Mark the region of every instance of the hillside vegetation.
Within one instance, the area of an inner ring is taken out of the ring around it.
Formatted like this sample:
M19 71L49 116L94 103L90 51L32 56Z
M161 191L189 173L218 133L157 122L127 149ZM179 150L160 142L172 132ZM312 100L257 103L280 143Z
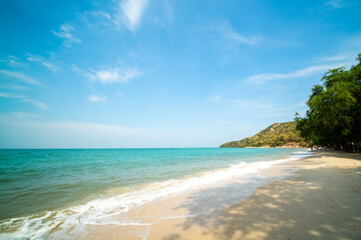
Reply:
M288 147L306 147L310 145L309 143L305 142L304 138L301 137L299 132L296 128L296 122L287 122L283 123L275 123L258 133L252 137L250 137L237 141L233 141L225 143L220 146L222 148L231 148L254 147L281 147L279 146Z

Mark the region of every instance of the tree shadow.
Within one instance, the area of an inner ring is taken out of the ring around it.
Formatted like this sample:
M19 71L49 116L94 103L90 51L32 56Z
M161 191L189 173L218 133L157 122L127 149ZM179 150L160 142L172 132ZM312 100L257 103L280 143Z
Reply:
M361 167L351 168L341 174L345 169L330 167L316 167L302 170L302 174L296 174L293 178L274 181L273 183L260 188L250 197L244 200L239 198L236 205L228 200L234 197L245 196L252 194L254 188L245 188L241 185L235 185L218 192L207 190L202 191L196 197L192 196L186 204L176 207L186 209L192 217L188 217L179 226L185 231L193 227L200 227L203 235L216 239L329 239L336 239L340 240L353 239L361 239ZM163 239L184 239L182 235L172 234ZM305 161L311 161L319 156L316 155ZM360 156L351 154L358 161ZM173 235L178 238L169 238ZM334 157L335 153L329 153Z

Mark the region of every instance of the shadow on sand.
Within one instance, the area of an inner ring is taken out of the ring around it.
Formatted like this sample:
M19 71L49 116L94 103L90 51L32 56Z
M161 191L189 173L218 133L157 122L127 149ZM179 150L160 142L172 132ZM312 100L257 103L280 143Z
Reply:
M316 165L312 168L302 170L290 179L275 181L271 184L260 188L249 198L240 203L230 206L223 194L209 195L206 191L201 194L208 197L192 199L190 203L178 207L188 210L189 214L196 216L187 218L184 222L176 226L182 229L183 233L173 233L162 239L167 240L189 239L186 231L194 227L199 229L199 236L205 239L286 239L336 239L340 240L353 239L361 239L361 168L358 163L358 167L320 167ZM342 154L330 152L323 152L321 156L344 157L360 160L361 154ZM316 158L320 157L320 152L303 161L312 163ZM198 215L199 211L203 213Z

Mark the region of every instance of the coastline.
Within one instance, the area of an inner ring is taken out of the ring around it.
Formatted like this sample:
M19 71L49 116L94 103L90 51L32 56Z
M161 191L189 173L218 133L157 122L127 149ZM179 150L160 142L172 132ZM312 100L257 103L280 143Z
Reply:
M238 203L220 210L210 211L206 214L166 220L151 226L147 239L358 239L361 235L361 211L359 202L361 197L361 155L336 152L332 151L318 151L308 158L295 161L291 167L299 169L291 178L277 180L257 189L252 196Z
M284 145L271 147L270 145L266 145L258 147L243 147L246 148L298 148L303 149L307 149L309 148L302 147L298 145L288 144L286 144Z
M89 224L80 232L71 231L72 237L78 239L147 239L221 239L210 231L224 225L221 223L222 212L226 209L242 202L253 195L260 187L268 185L270 181L290 178L296 172L301 159L305 159L304 152L296 152L294 157L277 160L269 162L272 166L257 164L257 168L251 167L255 170L248 174L239 176L235 175L227 180L217 181L207 185L177 194L172 194L160 199L155 200L130 209L126 212L116 216L115 217L125 223L116 223L104 225L98 225ZM57 232L51 234L56 238ZM58 236L62 236L60 231Z
M135 152L144 156L147 169L151 170L150 175L144 175L144 167L140 168L137 175L133 174L134 178L141 180L144 176L152 176L157 180L146 184L139 184L132 188L111 188L104 193L80 204L69 205L63 208L56 208L18 217L5 219L0 222L0 239L17 239L21 238L46 239L146 239L155 225L170 219L180 219L195 216L203 216L210 211L218 211L228 206L234 205L250 196L257 188L266 184L268 180L284 178L290 173L275 169L280 164L309 156L309 152L298 149L287 150L235 149L217 149L140 150ZM130 153L126 150L121 151L83 150L76 152L62 149L55 161L59 171L51 170L52 178L57 179L55 186L49 185L46 191L58 190L58 186L62 180L66 182L68 178L63 179L58 175L66 173L73 180L83 180L82 176L94 176L95 183L100 180L114 176L119 180L120 173L128 174L120 171L112 171L115 166L124 167L118 160ZM88 169L88 174L77 175L73 170L85 163L93 168ZM92 162L90 157L94 155L96 151L99 159L107 159L107 166L111 166L111 172L108 168L102 169L103 161ZM75 189L83 190L93 186L91 184L74 185ZM30 159L34 162L38 162L38 151L33 151ZM180 178L167 178L166 175L179 176L178 171L187 170ZM199 173L193 174L191 170L200 167L204 170ZM166 157L171 160L167 166L162 159ZM175 153L179 160L174 162L172 157ZM159 166L168 167L163 169L156 169L152 166ZM14 158L14 162L21 164L21 159ZM11 151L6 153L17 155L18 151ZM43 170L48 172L48 165L44 165ZM69 161L69 156L75 159L80 161ZM46 150L48 156L52 156L50 151ZM144 155L144 151L153 153ZM151 166L148 159L153 160ZM31 187L28 192L33 192ZM208 200L212 195L212 201ZM94 175L95 171L99 176Z
M289 157L276 160L233 165L225 169L220 169L182 180L180 186L178 181L171 180L160 185L156 184L144 189L148 193L154 194L156 189L168 193L153 199L144 199L133 203L127 208L119 208L119 202L118 191L114 192L115 199L109 198L101 199L80 206L59 211L50 211L43 215L37 215L22 219L18 218L2 224L0 239L15 239L24 236L23 232L27 231L35 237L50 239L160 239L168 240L179 239L325 239L356 239L361 235L359 202L361 195L361 155L321 150L313 152L295 152ZM177 187L178 193L169 190L169 186ZM35 235L26 229L36 228ZM11 235L12 230L18 231ZM181 185L186 188L178 189ZM117 204L114 208L111 204Z

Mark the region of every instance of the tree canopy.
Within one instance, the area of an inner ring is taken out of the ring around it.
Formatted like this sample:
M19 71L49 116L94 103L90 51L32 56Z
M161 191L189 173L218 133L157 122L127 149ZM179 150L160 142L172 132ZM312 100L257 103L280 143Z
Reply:
M301 117L296 113L297 129L301 131L301 136L317 145L328 146L333 148L351 150L359 150L361 141L361 54L357 56L358 64L353 66L348 71L343 67L330 70L323 76L322 83L314 86L308 101L306 102L309 108L306 113L305 117Z

